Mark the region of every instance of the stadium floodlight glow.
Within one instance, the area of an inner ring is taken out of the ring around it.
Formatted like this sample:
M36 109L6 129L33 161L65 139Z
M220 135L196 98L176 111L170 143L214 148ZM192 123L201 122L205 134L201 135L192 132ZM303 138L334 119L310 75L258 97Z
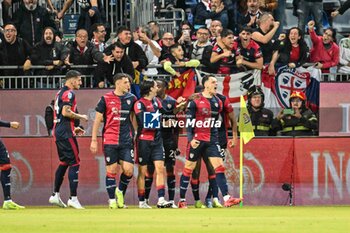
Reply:
M284 191L288 191L289 193L289 205L292 206L293 202L293 197L292 192L293 188L291 184L287 183L283 183L282 188Z

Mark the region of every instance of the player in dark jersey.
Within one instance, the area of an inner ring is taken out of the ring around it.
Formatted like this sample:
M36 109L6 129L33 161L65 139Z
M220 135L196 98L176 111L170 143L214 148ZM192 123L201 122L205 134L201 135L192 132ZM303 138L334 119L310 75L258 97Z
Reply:
M223 108L219 116L219 120L221 121L221 125L218 129L218 134L219 144L221 149L220 154L224 160L227 150L227 144L230 147L234 147L237 142L237 123L234 114L234 110L227 97L216 92L216 96L221 100L223 104ZM209 161L207 157L203 157L203 160L206 166L208 174L208 178L209 182L208 190L205 202L205 206L200 200L199 193L199 181L201 166L201 157L197 162L196 166L192 174L191 181L191 185L193 194L195 201L195 208L206 208L204 207L213 208L221 208L222 206L219 200L218 195L218 189L215 177L215 171ZM232 139L228 140L228 129L231 126L232 133ZM191 99L199 98L199 96L196 92ZM210 199L213 197L213 200Z
M134 104L137 99L133 94L129 93L130 87L130 81L131 77L127 74L119 73L114 76L114 83L115 89L102 96L97 105L96 110L96 114L92 132L92 139L90 149L92 153L96 153L98 148L97 140L97 136L100 124L104 123L102 134L103 140L103 148L106 165L106 187L109 198L109 209L124 208L124 196L128 185L133 175L134 154L133 149L133 132L132 119L136 121L133 109ZM121 164L122 174L121 172L118 188L116 188L117 165Z
M174 170L176 158L176 156L180 154L178 147L179 128L172 125L168 122L176 119L176 114L184 109L185 105L185 98L180 97L176 100L170 96L166 94L166 90L168 86L168 82L164 78L160 78L156 80L158 87L157 97L160 99L163 107L163 111L162 118L163 126L161 130L161 135L162 135L165 158L164 164L165 164L167 175L167 183L169 200L172 204L172 208L178 208L174 201L175 193L175 186L176 182ZM154 167L153 163L148 165L147 172L145 180L145 198L148 205L148 201L150 192L153 181Z
M138 186L139 208L152 208L145 202L145 176L147 172L147 165L153 162L156 172L156 183L158 194L158 199L157 208L167 208L171 207L172 203L165 200L164 198L165 194L164 156L163 143L161 135L161 111L163 108L160 100L156 98L158 89L156 81L149 79L143 81L140 87L141 97L134 106L134 110L137 118L137 124L138 124L136 148L138 158L139 170L137 181Z
M18 203L13 202L11 198L11 169L12 169L10 161L9 154L5 146L1 140L0 138L0 169L1 175L0 177L1 183L3 190L4 198L3 209L8 210L12 210L23 209L26 207L16 204ZM8 122L0 120L0 127L7 127L9 128L18 129L20 125L19 122L11 121L13 122Z
M216 95L215 97L217 86L217 79L213 76L205 76L202 80L202 84L204 88L203 92L200 94L200 98L190 101L187 107L187 121L191 122L191 124L186 122L188 140L189 142L185 165L180 181L180 197L179 208L187 208L187 204L185 198L189 180L194 169L199 156L208 157L210 162L213 167L215 172L217 185L219 187L224 198L224 206L229 207L240 203L242 199L231 197L228 193L227 181L225 175L225 169L223 165L223 161L220 154L220 148L218 140L218 129L221 124L218 120L219 114L222 110L222 102Z
M76 119L88 121L88 116L80 114L76 113L77 103L73 90L78 90L82 84L81 75L78 71L71 70L67 72L65 78L66 80L65 85L56 95L54 109L54 137L56 144L60 162L55 175L54 191L49 200L50 203L61 207L67 207L60 197L59 191L63 181L65 174L68 168L68 176L70 188L70 197L67 204L69 206L78 209L83 209L77 197L78 177L80 163L79 150L76 138L76 135L82 135L85 131L80 127L74 127L74 120Z

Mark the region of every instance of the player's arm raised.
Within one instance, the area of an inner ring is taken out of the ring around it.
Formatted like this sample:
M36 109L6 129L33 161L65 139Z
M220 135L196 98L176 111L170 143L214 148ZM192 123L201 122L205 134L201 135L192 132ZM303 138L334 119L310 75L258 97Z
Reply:
M71 106L67 105L64 105L62 110L62 114L65 118L66 117L73 119L78 119L87 121L88 120L88 116L87 115L75 113L76 112L72 111Z
M92 137L90 147L90 151L93 153L97 153L98 148L97 137L98 132L100 125L100 124L103 120L103 114L99 112L96 111L95 119L93 124L92 133Z

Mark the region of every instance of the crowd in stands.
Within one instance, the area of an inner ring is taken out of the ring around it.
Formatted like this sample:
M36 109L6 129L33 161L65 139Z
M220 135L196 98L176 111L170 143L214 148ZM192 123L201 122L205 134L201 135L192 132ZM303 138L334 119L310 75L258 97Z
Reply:
M79 69L83 74L93 74L94 82L91 86L103 88L110 85L114 73L123 72L135 77L135 70L149 76L160 74L170 74L178 77L186 66L197 67L202 63L204 71L222 74L231 74L251 69L262 69L267 66L270 75L274 74L280 65L287 65L292 68L308 65L321 69L323 73L329 73L331 68L335 68L341 73L348 74L350 67L349 49L350 37L343 38L338 45L336 38L336 30L332 28L324 28L318 14L322 9L322 0L304 0L294 4L299 23L297 27L293 27L284 32L281 23L284 19L285 0L249 0L243 1L201 0L192 10L194 22L184 21L180 23L178 33L165 32L161 36L157 21L146 22L132 31L124 26L118 27L116 38L109 38L103 6L100 0L78 1L82 11L74 41L62 42L62 36L52 15L49 11L57 13L56 20L61 18L73 3L73 0L66 1L60 12L49 6L50 10L39 5L37 0L24 0L12 16L2 15L1 22L3 24L0 36L0 66L23 66L21 70L1 68L0 75L61 75L72 65L90 65L97 64L96 68ZM333 18L343 13L349 5L348 0L343 6L332 13ZM304 38L307 34L311 38L310 49ZM45 69L31 69L31 65L43 65ZM152 68L152 65L162 64L163 68ZM314 20L309 20L309 15L313 15ZM174 69L171 65L178 65ZM7 4L3 3L5 9Z

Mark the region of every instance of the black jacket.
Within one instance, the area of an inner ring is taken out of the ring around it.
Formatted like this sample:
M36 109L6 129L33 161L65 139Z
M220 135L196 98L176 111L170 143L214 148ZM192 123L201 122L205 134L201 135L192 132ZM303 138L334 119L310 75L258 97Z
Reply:
M250 107L248 107L248 112L249 112L255 136L272 136L275 134L272 130L271 126L273 119L273 114L271 110L265 108L261 108L257 111L255 111Z
M146 68L149 62L145 53L139 45L137 44L132 40L131 41L129 44L126 44L124 45L125 49L125 54L129 56L129 57L132 62L137 61L139 62L139 67L138 65L137 70L141 72L142 70ZM111 49L109 45L105 50L104 52L109 55L111 54Z
M278 130L282 130L281 134L284 136L312 136L317 129L318 127L318 121L315 115L312 111L308 109L304 109L301 113L302 117L298 118L292 115L284 115L282 119L280 120L274 119L273 123L272 124L272 128L277 131Z
M205 21L208 19L212 19L220 16L220 13L218 13L207 11L206 7L203 2L199 2L192 10L192 14L194 15L194 25L201 25L205 26Z
M103 62L105 63L98 63L98 65L96 69L94 74L95 80L98 83L102 81L106 78L109 83L113 84L113 76L118 73L124 73L129 74L134 80L135 72L132 63L129 57L125 54L124 55L121 61L119 62L115 60L111 62L110 63L110 64Z
M19 66L23 66L25 61L30 58L29 57L31 52L31 48L29 44L24 40L21 38L17 37L15 43L11 45L4 40L4 39L1 40L0 45L0 65ZM23 71L22 69L18 69L16 70L0 70L1 75L23 75Z
M104 54L97 49L91 42L87 42L87 46L86 44L87 50L83 53L81 53L79 49L76 47L78 46L75 40L70 42L68 42L67 46L69 49L69 62L75 65L90 65L94 64L98 62L104 62L103 60Z
M338 10L341 16L342 15L343 15L345 11L349 9L350 7L350 0L347 0Z
M13 18L15 24L18 31L18 35L28 42L32 47L41 40L42 36L43 29L47 27L51 27L57 30L57 28L53 19L50 15L46 9L38 5L34 11L30 11L22 4L16 12Z

